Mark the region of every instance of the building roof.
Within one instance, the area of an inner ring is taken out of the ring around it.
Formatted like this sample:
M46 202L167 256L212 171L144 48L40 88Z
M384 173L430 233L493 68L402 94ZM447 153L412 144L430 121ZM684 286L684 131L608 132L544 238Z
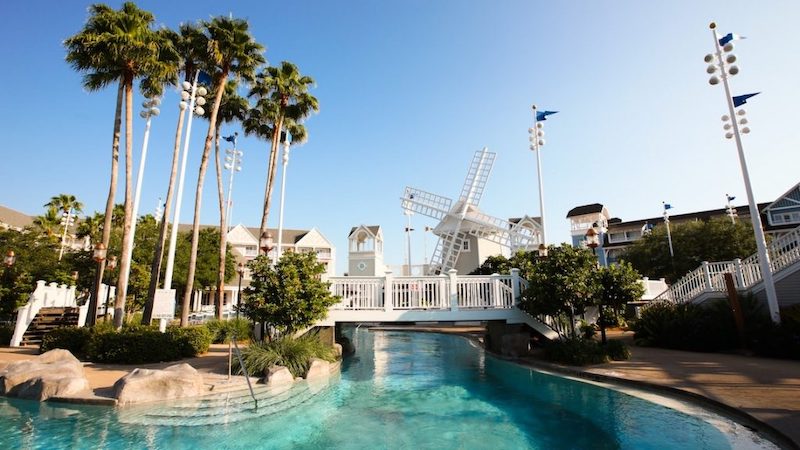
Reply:
M602 204L596 203L585 205L579 206L574 208L569 211L566 217L568 218L577 216L602 212L604 207Z
M368 229L374 236L377 236L380 230L380 226L371 226L361 225L356 227L352 227L349 233L348 232L348 236L351 236L355 230L361 227Z
M780 196L773 202L764 207L759 206L760 211L767 212L772 209L780 208L795 207L800 206L800 182Z
M720 209L716 209L684 214L672 215L669 216L670 222L684 222L694 220L708 220L712 218L726 216L727 212L725 207ZM608 230L610 232L614 230L641 227L647 223L655 225L664 221L662 216L649 218L624 222L613 222L609 221ZM744 205L735 207L739 216L745 216L749 217L749 209L748 205ZM769 205L769 203L762 203L756 206L760 210Z
M33 217L15 210L0 205L0 224L5 224L11 227L20 229L33 224Z
M540 223L542 219L538 216L526 216L524 217L510 218L509 217L508 222L512 224L516 224L520 222L523 218L527 218Z
M294 244L309 232L309 230L284 229L282 234L283 234L282 242L286 244ZM179 232L190 232L192 229L192 224L179 224L178 228ZM258 239L260 228L256 227L245 227L253 236L254 238ZM267 232L273 235L273 240L277 243L277 229L272 228L268 228ZM216 225L204 225L200 224L200 229L204 229L211 228L216 230L220 227Z

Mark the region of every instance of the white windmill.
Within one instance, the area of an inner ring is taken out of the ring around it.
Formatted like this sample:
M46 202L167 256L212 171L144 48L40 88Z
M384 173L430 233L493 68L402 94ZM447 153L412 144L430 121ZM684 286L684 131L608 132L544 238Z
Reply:
M541 230L523 227L483 213L477 207L491 171L496 154L486 148L476 151L458 201L454 205L451 199L414 188L406 187L401 202L401 207L405 210L415 212L438 220L439 224L432 230L439 238L428 269L428 274L439 274L455 268L465 242L472 236L490 241L508 248L516 248L524 246L537 246L541 241Z

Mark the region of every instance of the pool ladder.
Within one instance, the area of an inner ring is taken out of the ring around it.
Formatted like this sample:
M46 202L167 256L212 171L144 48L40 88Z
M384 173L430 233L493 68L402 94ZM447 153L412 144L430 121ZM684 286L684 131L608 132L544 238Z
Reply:
M258 401L254 392L247 369L243 361L240 350L237 343L236 338L234 333L231 337L232 342L241 368L244 373L248 388L253 399L255 407L255 410L258 410Z

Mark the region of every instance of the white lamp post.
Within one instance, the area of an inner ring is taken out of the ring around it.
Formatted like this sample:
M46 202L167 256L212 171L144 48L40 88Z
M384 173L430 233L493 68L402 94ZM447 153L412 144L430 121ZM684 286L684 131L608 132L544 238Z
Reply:
M120 267L125 268L119 275L122 299L126 297L127 291L135 234L138 220L137 221L140 202L144 171L146 162L152 117L158 116L160 112L158 106L161 101L157 96L153 98L148 98L142 105L144 109L140 112L140 116L146 120L145 129L134 195L132 215L133 219L128 237L127 248L127 252L122 255L122 263Z
M74 224L73 208L69 208L68 210L62 214L62 218L60 223L63 227L63 231L61 241L58 260L61 261L63 254L66 241L66 237L69 227L73 226Z
M233 149L226 149L226 154L224 168L230 172L227 205L227 213L226 222L228 225L228 231L231 227L232 207L232 192L235 173L241 171L242 167L241 166L243 152L237 149L237 144L238 132L235 132L234 135L223 138L229 142L233 142Z
M165 270L164 289L171 289L177 240L178 228L180 213L187 161L188 151L190 140L193 115L191 112L188 119L186 135L184 139L184 143L181 166L179 177L175 208L171 231L167 262ZM183 90L181 94L182 99L179 105L181 109L187 108L187 99L188 101L188 109L198 115L202 116L205 112L202 107L205 103L204 97L208 92L203 86L197 87L198 82L199 70L195 75L193 83L183 82Z
M532 105L533 117L533 127L528 129L530 145L529 149L536 153L537 159L537 170L539 189L540 215L541 223L541 243L546 244L546 238L545 213L543 191L543 183L541 167L541 158L540 153L541 147L545 145L543 123L548 115L557 113L557 111L537 111L536 105Z
M287 168L290 154L291 136L287 131L283 148L282 165L281 188L280 198L279 217L278 240L275 260L276 262L280 259L282 252L282 243L283 227L284 209L285 191Z
M715 48L715 53L705 55L704 61L709 64L707 71L711 76L708 82L712 85L716 85L722 82L724 88L729 115L722 115L723 127L726 132L725 137L729 139L733 138L736 144L749 207L750 217L752 222L757 248L758 258L771 318L776 323L780 323L780 311L772 275L770 259L768 254L759 211L753 194L740 133L747 134L751 131L746 125L748 122L743 109L736 111L735 107L745 103L746 98L755 94L740 97L741 101L736 106L730 90L729 78L739 73L739 68L734 64L738 58L732 53L734 47L732 41L741 38L731 33L721 38L716 31L716 24L712 22L710 26Z
M274 242L272 234L266 231L259 237L259 246L265 255L269 258L269 252L274 248ZM278 261L275 259L275 263Z
M664 203L666 202L662 202L664 210L663 213L664 222L666 227L670 256L672 258L674 258L674 252L671 237L670 223L668 210L673 207L669 204Z
M737 211L733 206L731 202L735 199L735 196L731 196L727 194L726 195L726 201L727 199L726 208L726 213L729 217L730 218L732 223L735 224L735 220L737 216Z
M404 275L411 276L412 274L412 267L411 244L411 232L414 231L411 224L411 217L414 213L407 209L402 213L407 216L407 224L405 228L406 240L406 245L407 273Z

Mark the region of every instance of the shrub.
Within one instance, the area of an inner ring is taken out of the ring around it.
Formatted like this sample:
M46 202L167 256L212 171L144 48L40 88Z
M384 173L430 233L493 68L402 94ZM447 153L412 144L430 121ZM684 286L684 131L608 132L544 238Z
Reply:
M14 329L14 325L8 324L0 324L0 346L6 346L10 345L10 342L13 336Z
M608 340L604 348L605 352L611 360L618 361L622 361L630 359L631 353L627 346L622 341L616 340Z
M242 358L249 374L262 374L272 365L286 366L295 377L302 376L306 373L310 365L311 358L319 358L329 361L335 361L335 354L333 348L322 343L316 334L309 334L299 338L288 336L281 337L270 342L265 341L250 344L242 353ZM233 360L233 367L241 374L242 372L237 360Z
M562 364L582 366L582 365L597 364L608 362L608 357L600 344L593 340L577 339L573 338L562 341L554 341L545 347L545 358L551 361Z
M660 303L651 305L642 311L641 317L631 326L635 333L634 337L638 345L661 347L694 351L717 351L737 347L737 335L732 313L725 300L707 305Z
M85 359L86 355L87 347L92 337L92 330L84 327L60 327L52 330L43 336L40 348L40 354L55 348L69 350L77 359Z
M245 318L237 318L239 319L221 320L213 319L208 321L204 324L211 334L213 343L227 343L234 332L238 341L243 341L252 339L252 333L253 329L250 321Z
M89 344L88 355L89 359L94 362L128 364L138 364L176 360L182 357L183 346L176 342L172 334L162 333L157 330L124 330L117 332L111 332L95 333Z
M193 357L199 354L207 352L212 341L212 336L208 329L204 326L196 326L187 328L173 327L168 327L166 333L170 336L182 357Z
M593 324L589 324L586 320L581 320L578 327L580 335L584 339L591 339L596 334L596 330Z

